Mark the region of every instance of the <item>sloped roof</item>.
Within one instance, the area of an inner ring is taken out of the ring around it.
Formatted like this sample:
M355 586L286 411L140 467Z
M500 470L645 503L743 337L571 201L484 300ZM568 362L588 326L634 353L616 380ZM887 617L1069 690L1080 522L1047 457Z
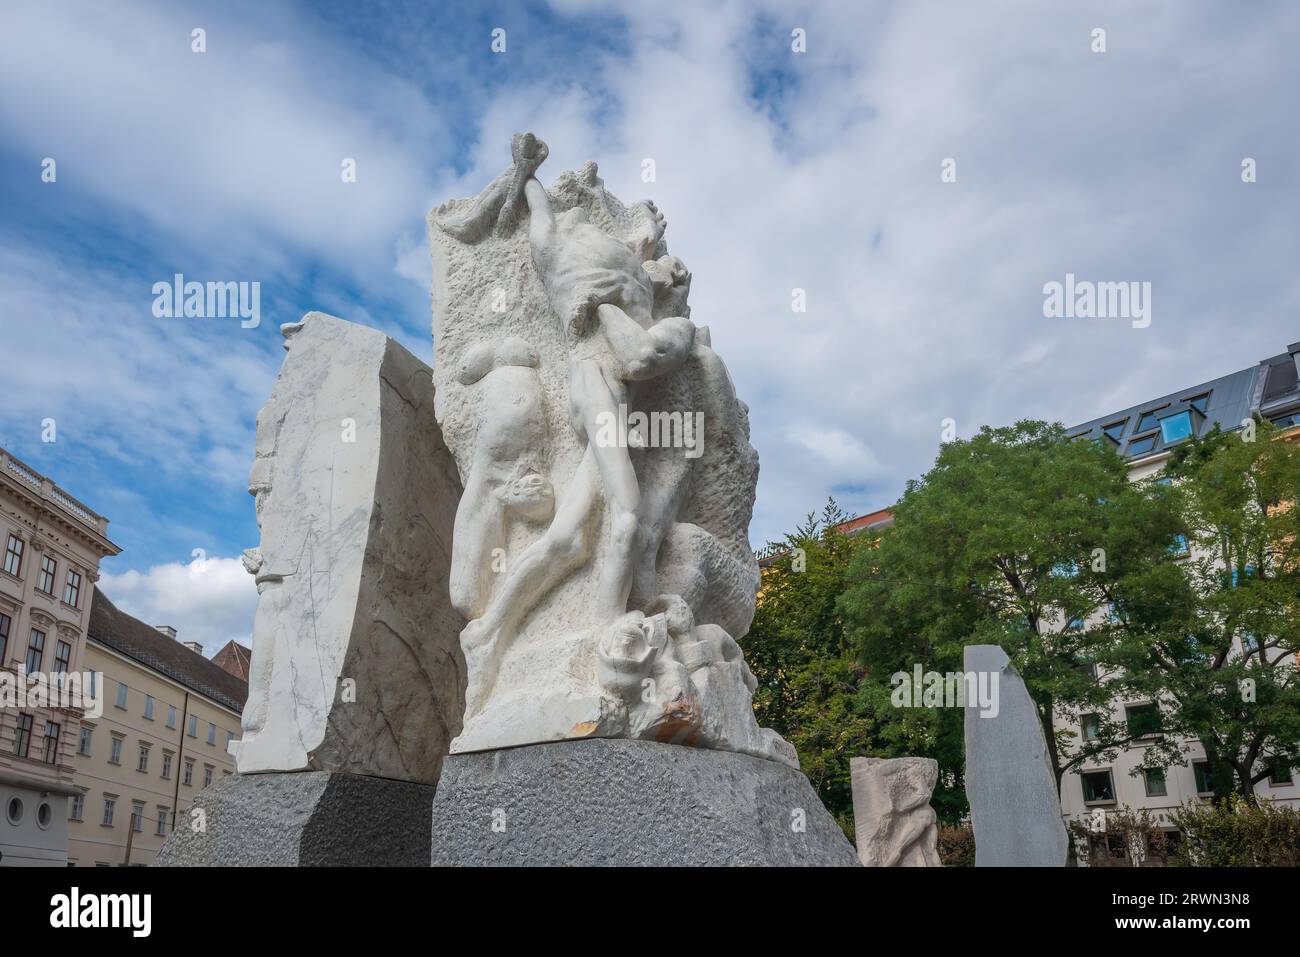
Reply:
M96 586L93 593L88 632L89 638L181 684L187 688L237 712L242 712L248 691L247 683L150 625L119 610Z
M211 658L213 663L244 681L248 680L251 663L252 650L232 639Z

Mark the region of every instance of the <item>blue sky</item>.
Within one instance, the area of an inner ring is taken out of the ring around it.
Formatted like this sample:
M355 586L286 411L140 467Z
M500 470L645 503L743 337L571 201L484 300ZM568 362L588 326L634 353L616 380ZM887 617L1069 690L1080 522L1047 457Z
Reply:
M123 554L105 563L102 587L126 609L215 647L249 632L254 592L236 557L258 539L246 486L256 412L269 393L281 355L278 325L315 308L381 328L431 361L425 212L442 199L475 192L508 162L509 133L532 128L552 145L543 180L595 158L609 187L625 200L653 197L669 219L668 243L694 271L693 318L708 325L750 410L762 467L752 541L778 536L833 492L851 512L883 507L932 462L946 417L964 434L1027 416L1075 422L1247 366L1300 338L1298 119L1300 9L1280 2L745 3L611 4L569 0L555 3L9 4L0 47L0 369L6 377L0 443L107 516ZM1065 276L1153 283L1153 324L1043 318L1042 285ZM153 317L151 285L179 271L194 279L260 281L263 323ZM1241 159L1257 159L1258 183L1241 183ZM958 182L940 183L940 163L956 158ZM343 158L357 159L357 183L341 183ZM791 312L791 289L806 289L808 312ZM1107 30L1107 52L1090 50L1092 28ZM43 158L57 160L57 182L40 181ZM807 53L790 50L794 27L807 31ZM206 30L207 53L191 52L193 28ZM57 442L40 441L44 418L56 419ZM506 53L489 49L495 27L506 29ZM641 182L643 159L655 159L656 182Z

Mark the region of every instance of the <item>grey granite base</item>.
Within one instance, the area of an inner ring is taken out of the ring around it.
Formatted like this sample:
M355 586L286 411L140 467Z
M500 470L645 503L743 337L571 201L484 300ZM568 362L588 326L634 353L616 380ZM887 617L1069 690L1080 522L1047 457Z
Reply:
M431 786L346 773L306 772L235 774L213 783L196 797L189 811L177 818L176 827L158 854L153 866L330 866L401 865L427 867L430 853L429 815L435 789ZM204 811L203 830L198 829L195 808Z
M584 739L448 756L432 807L433 865L591 866L596 865L699 866L764 865L857 866L856 852L816 795L806 777L797 770L775 762L736 753L622 739Z

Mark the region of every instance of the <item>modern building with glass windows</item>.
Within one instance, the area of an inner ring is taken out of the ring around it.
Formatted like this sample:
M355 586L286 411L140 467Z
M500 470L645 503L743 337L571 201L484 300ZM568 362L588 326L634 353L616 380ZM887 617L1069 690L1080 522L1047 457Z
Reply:
M1110 442L1130 463L1130 479L1139 480L1157 475L1172 456L1174 447L1194 436L1204 436L1217 425L1224 432L1238 431L1256 416L1283 429L1279 440L1300 442L1300 345L1298 341L1283 352L1242 370L1096 418L1069 430L1073 438ZM1132 772L1142 764L1142 728L1151 728L1148 737L1158 737L1159 715L1155 702L1115 701L1115 718L1125 720L1138 734L1138 742L1119 752L1115 761L1090 763L1078 772L1067 774L1061 789L1062 811L1068 821L1090 819L1098 810L1149 809L1159 822L1168 823L1168 812L1212 793L1213 787L1200 743L1191 743L1187 763L1160 771ZM1295 779L1297 769L1278 768L1255 788L1260 797L1300 805L1300 790ZM1076 731L1085 741L1096 727L1095 716L1085 716Z

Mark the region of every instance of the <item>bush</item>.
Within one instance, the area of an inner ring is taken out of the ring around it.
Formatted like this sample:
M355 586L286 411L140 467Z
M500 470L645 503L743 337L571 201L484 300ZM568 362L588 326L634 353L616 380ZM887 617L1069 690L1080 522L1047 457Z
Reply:
M945 867L973 867L975 863L975 845L973 832L969 825L948 825L940 823L938 827L937 847L940 858Z
M1234 795L1229 801L1219 804L1189 805L1172 815L1172 820L1182 833L1181 844L1172 863L1178 866L1300 866L1300 809L1268 802L1252 805Z
M1160 827L1147 809L1135 811L1126 806L1118 810L1107 813L1105 831L1095 831L1082 821L1069 821L1068 828L1076 858L1081 866L1096 867L1142 867L1167 866L1173 863L1177 845L1168 832Z

